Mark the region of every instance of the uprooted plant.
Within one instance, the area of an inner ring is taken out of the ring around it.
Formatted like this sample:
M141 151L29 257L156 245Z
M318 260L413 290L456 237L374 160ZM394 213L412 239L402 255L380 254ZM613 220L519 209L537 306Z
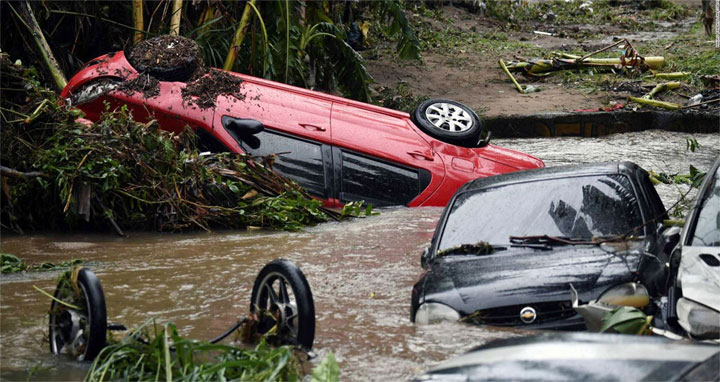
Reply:
M4 93L1 112L4 124L0 138L3 182L1 217L1 226L20 232L26 229L74 228L92 221L94 226L113 226L118 233L122 233L121 227L167 231L199 228L256 226L295 230L307 225L339 217L336 213L323 209L321 202L311 198L295 183L279 176L272 169L273 157L259 158L234 154L202 154L197 150L195 134L188 129L182 134L176 135L160 130L155 122L138 123L124 107L106 111L96 124L75 122L80 112L58 105L55 94L41 87L30 70L12 64L6 56L2 56L3 73L2 88L15 90Z
M254 347L248 348L224 344L216 344L184 338L178 332L174 324L170 323L161 326L150 319L139 328L133 331L120 340L104 348L93 363L86 377L86 381L132 380L185 380L208 381L222 380L283 381L300 381L306 372L307 355L289 346L272 347L263 339ZM331 352L312 372L313 381L330 381L339 375L337 364Z
M56 263L48 262L44 262L40 264L29 264L14 255L0 252L0 268L2 274L8 274L29 271L49 271L56 270L60 268L67 268L82 263L83 261L79 259L73 259Z

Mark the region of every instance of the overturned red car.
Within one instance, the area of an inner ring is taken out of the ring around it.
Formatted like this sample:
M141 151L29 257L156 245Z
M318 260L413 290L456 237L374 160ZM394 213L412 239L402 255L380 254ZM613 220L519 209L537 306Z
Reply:
M472 179L543 166L542 161L529 155L489 144L477 115L470 109L456 102L447 100L427 100L410 114L250 76L204 67L199 59L181 60L177 67L149 66L147 62L163 62L148 53L140 59L133 59L134 52L128 55L123 52L107 54L91 61L70 80L61 95L67 104L83 110L89 120L97 120L108 104L112 108L126 104L137 120L156 119L162 129L180 133L187 125L197 132L200 148L209 151L226 151L256 155L278 154L273 167L278 173L296 181L312 195L331 207L341 206L345 202L362 200L375 206L405 205L410 206L444 206L460 186ZM176 45L163 40L163 52L171 51Z

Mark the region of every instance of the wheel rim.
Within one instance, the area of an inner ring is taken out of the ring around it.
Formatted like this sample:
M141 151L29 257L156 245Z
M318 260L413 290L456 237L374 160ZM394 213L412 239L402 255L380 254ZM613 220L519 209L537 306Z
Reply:
M470 130L473 126L473 120L470 114L462 108L456 105L448 103L434 103L426 108L425 115L429 122L434 126L439 129L450 132L464 132Z
M289 282L281 273L271 272L262 280L254 305L258 313L258 319L262 321L267 318L271 318L274 323L277 327L278 333L282 336L288 336L297 340L299 323L297 303L294 291L288 287Z
M88 346L88 338L90 331L89 324L91 321L89 305L87 305L88 297L84 284L78 283L82 293L81 299L74 299L73 296L57 296L58 299L85 308L84 311L71 308L55 302L52 303L50 318L50 340L52 352L56 354L65 353L70 355L80 361L84 360L86 351Z

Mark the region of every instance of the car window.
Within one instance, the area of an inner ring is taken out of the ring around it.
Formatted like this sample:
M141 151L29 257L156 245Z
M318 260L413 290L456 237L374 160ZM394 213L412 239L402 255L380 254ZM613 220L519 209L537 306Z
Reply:
M396 205L406 205L416 197L429 183L430 176L426 170L409 168L366 157L342 150L340 154L341 163L340 178L340 193L339 198L341 202L354 201L364 201L378 207Z
M201 152L208 151L215 153L231 152L232 151L228 148L219 140L213 135L205 130L204 128L196 128L195 131L197 136L197 140L198 148Z
M463 244L473 244L483 241L493 244L509 244L509 236L547 235L589 239L593 237L623 234L636 228L641 229L643 221L636 194L629 179L623 175L598 175L558 179L542 180L497 187L485 190L464 192L456 198L446 221L438 249L441 250Z
M248 153L255 156L278 155L274 162L273 169L281 175L297 182L312 195L323 198L328 198L328 194L322 156L321 144L266 130L239 141L240 146Z
M707 191L707 196L699 207L697 222L693 233L691 237L690 245L695 246L720 246L720 183L717 178L720 178L720 167L714 175L712 183ZM711 173L706 176L712 176Z

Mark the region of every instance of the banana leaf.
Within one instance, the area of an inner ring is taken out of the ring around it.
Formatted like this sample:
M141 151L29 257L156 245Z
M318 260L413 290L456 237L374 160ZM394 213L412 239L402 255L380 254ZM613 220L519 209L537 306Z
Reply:
M606 313L603 319L603 324L601 328L601 332L643 335L651 333L651 329L649 325L652 320L653 316L648 316L640 310L633 307L623 306Z

